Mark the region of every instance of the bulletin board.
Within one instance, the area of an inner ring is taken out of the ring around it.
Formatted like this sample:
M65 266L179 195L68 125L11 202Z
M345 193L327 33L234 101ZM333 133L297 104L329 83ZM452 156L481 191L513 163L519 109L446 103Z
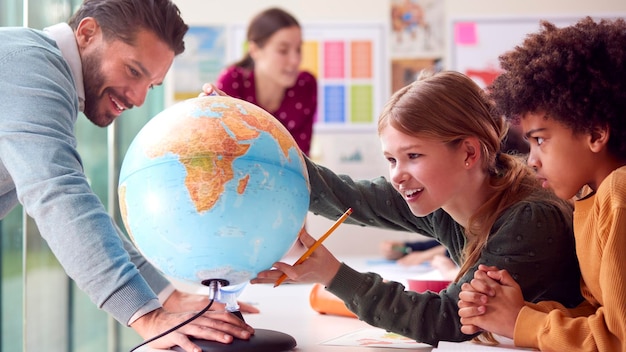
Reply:
M192 98L197 97L203 84L209 82L213 82L217 79L219 72L223 69L226 64L226 50L227 28L224 26L190 26L190 27L184 38L185 46L185 51L176 57L173 63L171 72L169 76L171 84L171 94L168 94L168 105L172 103Z
M574 24L585 16L564 16L558 17L552 16L536 17L457 18L452 18L449 25L449 32L452 36L449 49L448 62L449 69L464 73L484 88L489 85L501 71L498 61L498 56L512 49L523 41L527 34L537 32L540 28L540 21L545 20L549 21L560 27ZM611 13L610 15L593 15L594 19L606 18L611 19L625 16Z
M302 69L309 71L318 79L318 106L315 127L316 131L333 130L370 130L375 128L378 116L389 95L389 87L387 49L385 42L386 31L384 25L379 23L333 24L303 24ZM235 25L231 32L230 48L228 52L228 62L234 62L243 56L246 37L246 25Z

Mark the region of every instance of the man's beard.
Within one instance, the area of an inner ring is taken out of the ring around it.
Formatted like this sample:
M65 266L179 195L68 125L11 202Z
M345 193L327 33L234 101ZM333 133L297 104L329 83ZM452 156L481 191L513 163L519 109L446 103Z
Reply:
M115 117L103 115L98 111L99 106L98 103L101 97L98 93L99 89L104 86L104 78L101 72L101 61L100 50L85 57L82 63L83 67L83 78L85 93L85 104L84 113L91 122L100 127L105 127L111 124Z

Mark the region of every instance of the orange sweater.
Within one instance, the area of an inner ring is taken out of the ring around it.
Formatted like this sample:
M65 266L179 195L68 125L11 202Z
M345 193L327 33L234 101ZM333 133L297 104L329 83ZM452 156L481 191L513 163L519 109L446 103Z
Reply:
M621 167L610 174L599 187L595 195L576 202L574 214L574 228L577 254L582 275L581 282L581 291L586 301L574 309L567 309L555 302L528 303L520 312L517 318L514 335L514 341L517 346L534 347L544 351L626 351L626 167Z

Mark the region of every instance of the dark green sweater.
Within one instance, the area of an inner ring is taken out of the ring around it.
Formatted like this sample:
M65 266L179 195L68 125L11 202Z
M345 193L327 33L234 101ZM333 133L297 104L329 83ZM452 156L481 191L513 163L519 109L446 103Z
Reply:
M439 341L468 341L472 336L461 333L457 302L461 284L471 280L478 264L484 264L508 270L522 288L525 300L533 302L544 300L558 301L569 307L575 306L582 301L579 286L580 274L575 252L572 224L556 206L543 202L523 201L508 208L497 220L491 230L491 234L478 262L467 274L439 294L429 292L421 293L406 291L402 284L395 282L383 282L381 277L374 273L360 273L343 264L327 289L345 302L348 308L369 324L436 346ZM306 160L311 184L311 197L310 210L315 214L336 220L348 207L354 210L345 223L414 232L435 238L449 250L452 259L458 263L465 244L464 229L446 213L440 209L423 218L413 215L403 198L385 178L355 181L345 175L336 175L330 170Z

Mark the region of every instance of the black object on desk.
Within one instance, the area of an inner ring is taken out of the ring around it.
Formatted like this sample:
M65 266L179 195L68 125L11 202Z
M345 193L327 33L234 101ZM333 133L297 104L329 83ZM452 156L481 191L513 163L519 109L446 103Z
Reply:
M232 343L228 344L219 343L219 342L190 338L192 342L201 347L203 352L219 352L223 351L238 352L282 352L291 350L297 345L295 340L291 335L276 331L264 329L255 329L255 334L248 340L243 340L235 338ZM244 320L241 312L237 311L231 313L237 315L240 319ZM185 352L178 345L172 349L179 352Z

